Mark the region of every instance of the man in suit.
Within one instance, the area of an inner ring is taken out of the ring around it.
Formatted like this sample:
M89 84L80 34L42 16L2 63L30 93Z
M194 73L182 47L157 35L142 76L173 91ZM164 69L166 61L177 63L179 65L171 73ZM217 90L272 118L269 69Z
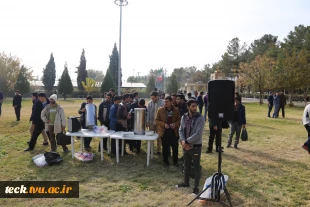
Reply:
M13 98L13 106L15 110L16 117L16 121L20 121L20 114L21 106L22 98L20 94L20 92L21 91L17 90L16 89L15 94Z

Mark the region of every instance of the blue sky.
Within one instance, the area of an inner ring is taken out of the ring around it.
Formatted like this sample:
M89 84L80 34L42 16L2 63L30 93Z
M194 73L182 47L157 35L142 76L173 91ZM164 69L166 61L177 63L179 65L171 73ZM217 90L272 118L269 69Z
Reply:
M123 79L138 72L142 75L146 75L150 69L165 67L170 74L174 68L181 67L195 66L201 70L206 63L211 64L219 60L225 51L229 41L235 37L248 44L266 34L278 36L281 42L294 27L300 24L310 25L310 3L306 1L254 0L250 1L240 0L231 1L187 0L129 0L129 5L123 8L122 65L124 75ZM52 51L55 58L57 76L61 75L66 61L71 69L71 74L75 79L75 67L79 65L79 59L83 48L85 49L87 64L87 69L101 70L105 72L109 64L109 58L115 42L119 45L119 7L115 5L113 0L94 0L90 1L74 0L56 0L52 1L32 0L0 0L0 50L21 57L24 64L32 68L35 75L42 75L42 70L46 65Z

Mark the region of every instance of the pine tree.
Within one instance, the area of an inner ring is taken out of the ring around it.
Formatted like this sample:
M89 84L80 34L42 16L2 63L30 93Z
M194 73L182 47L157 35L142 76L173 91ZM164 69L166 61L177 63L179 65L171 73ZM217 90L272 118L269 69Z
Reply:
M105 93L103 92L108 92L110 88L114 88L113 78L112 77L111 72L108 68L107 71L101 86L100 92L103 94Z
M114 82L114 87L117 87L118 85L118 70L119 54L116 46L116 42L114 45L114 47L112 53L112 55L110 55L110 61L108 70L109 69L110 71L112 76L113 84Z
M53 53L51 53L50 59L48 63L45 68L44 70L43 68L43 74L42 81L44 85L44 88L49 92L51 92L53 89L54 83L55 85L56 73L55 64L54 60Z
M73 85L71 79L68 72L67 63L66 63L64 67L64 70L60 79L59 78L58 88L58 92L63 95L64 101L67 96L67 95L72 93L73 91Z
M155 86L155 77L153 76L152 75L149 79L149 81L147 85L146 92L149 93L150 93L154 90Z
M175 74L172 74L170 78L170 80L167 87L166 92L169 93L177 93L178 89L178 84Z
M84 91L84 88L82 84L82 81L86 82L86 79L88 76L86 68L86 62L85 53L84 49L83 49L80 59L80 65L76 68L78 69L77 72L77 80L78 88L80 91Z
M26 75L28 69L26 68L22 65L20 69L16 83L14 87L15 90L19 90L21 94L24 94L29 92L30 90L30 83L27 78Z

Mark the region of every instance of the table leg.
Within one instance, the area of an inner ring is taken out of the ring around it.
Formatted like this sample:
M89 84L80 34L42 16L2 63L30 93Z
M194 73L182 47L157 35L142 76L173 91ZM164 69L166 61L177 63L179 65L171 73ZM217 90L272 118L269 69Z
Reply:
M151 159L153 159L154 155L154 141L151 141Z
M116 151L116 160L118 164L119 162L119 139L115 139Z
M103 156L103 139L105 138L100 138L100 148L101 156L101 160L102 162L104 157Z
M80 138L81 142L81 152L83 152L83 147L84 141L84 137L82 137Z
M74 138L75 137L71 136L71 146L72 158L74 158Z
M122 158L124 156L125 142L124 138L123 140L122 138Z
M107 139L107 143L108 147L107 145L108 149L108 152L110 155L111 151L111 140L109 136Z
M151 146L150 148L151 144L149 139L147 142L147 166L149 166L150 154L151 148L150 150Z

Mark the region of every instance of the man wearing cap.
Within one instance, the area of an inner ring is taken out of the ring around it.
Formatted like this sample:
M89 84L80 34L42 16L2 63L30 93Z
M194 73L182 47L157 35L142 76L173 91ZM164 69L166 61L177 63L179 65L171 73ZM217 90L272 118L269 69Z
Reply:
M49 135L49 137L51 145L51 150L52 152L56 152L57 146L56 142L55 135L61 133L65 130L66 125L66 121L65 114L63 109L60 105L56 103L57 99L57 96L58 95L54 94L49 97L50 104L47 104L46 107L42 110L41 114L41 118L45 124L45 130ZM64 152L69 152L68 147L67 149L66 145L61 145L63 149Z
M234 148L238 149L239 140L240 136L241 128L245 128L246 126L245 108L241 103L241 98L239 97L235 97L234 100L235 104L234 105L234 115L235 113L233 120L232 119L229 123L230 127L230 132L228 140L227 147L228 148L231 146L232 142L232 138L236 132L236 136L234 144Z
M38 101L39 103L38 98L38 93L34 92L33 94L32 92L32 103L33 101L32 112L30 118L31 125L29 129L30 135L31 137L33 133L33 132L35 128L35 120L34 122L35 117L35 113L36 109L35 110L36 104ZM45 131L46 130L42 130L41 134L44 140L43 143L43 145L48 145L48 137Z
M13 106L15 110L16 117L16 121L20 121L20 114L21 106L22 98L19 91L20 90L16 90L15 94L13 98Z
M267 101L268 99L268 113L267 117L271 118L270 117L270 114L272 110L273 106L274 96L273 97L273 93L272 90L269 94L271 95L269 95Z
M0 116L1 118L2 108L1 110L2 106L2 105L4 98L3 92L0 91Z
M29 142L28 143L28 148L23 151L32 151L34 148L36 144L37 139L40 134L44 128L44 123L41 118L41 113L44 108L48 103L49 105L49 101L46 97L45 93L39 93L38 96L38 101L35 106L35 110L33 118L33 120L32 120L35 125L35 127L33 133Z

